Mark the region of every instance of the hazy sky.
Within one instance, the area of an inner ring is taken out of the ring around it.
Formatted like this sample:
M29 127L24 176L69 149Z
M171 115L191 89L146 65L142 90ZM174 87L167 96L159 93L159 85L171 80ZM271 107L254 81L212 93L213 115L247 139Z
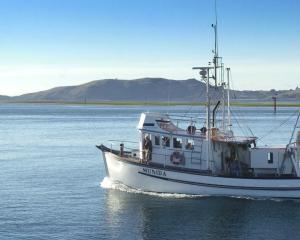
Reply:
M211 59L213 44L213 30L210 24L214 22L214 0L16 0L1 0L0 5L0 76L1 82L0 95L16 95L46 89L57 86L75 85L98 79L109 78L128 79L146 77L162 77L178 79L198 78L198 73L192 70L192 66L205 65ZM233 84L234 89L286 89L300 87L300 0L218 0L219 44L219 52L226 64L232 68Z

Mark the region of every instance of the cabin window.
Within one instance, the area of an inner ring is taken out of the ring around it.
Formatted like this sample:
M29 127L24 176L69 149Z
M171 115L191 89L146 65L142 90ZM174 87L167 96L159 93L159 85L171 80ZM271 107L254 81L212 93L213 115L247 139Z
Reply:
M173 138L173 148L182 148L182 139L180 138Z
M273 152L269 152L268 155L268 163L271 164L273 163Z
M192 139L187 139L185 147L187 150L193 150L194 148L194 140Z
M155 145L159 146L160 144L160 137L159 136L155 136Z
M162 136L162 146L169 147L170 147L170 138L166 136Z

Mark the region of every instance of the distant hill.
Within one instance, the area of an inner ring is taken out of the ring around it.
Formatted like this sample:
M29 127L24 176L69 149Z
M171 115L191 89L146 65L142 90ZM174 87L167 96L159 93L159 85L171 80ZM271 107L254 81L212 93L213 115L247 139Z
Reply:
M198 101L205 98L205 91L206 87L205 84L194 79L184 80L173 80L158 78L142 78L144 79L128 80L120 80L112 79L98 80L76 86L59 87L44 91L22 95L14 98L14 100L34 101L38 100L45 101L84 101L85 99L90 102L97 101L168 101L168 99L172 101Z
M235 99L240 100L238 99L244 100L242 99L247 100L247 99L252 100L271 100L273 96L275 96L279 99L284 100L300 100L300 90L298 87L294 90L279 90L277 91L273 89L274 90L266 91L259 90L257 91L246 91L248 90L240 91L232 91L232 95L233 95Z
M181 80L173 80L161 78L140 78L142 79L128 80L120 80L112 79L98 80L75 86L58 87L43 91L31 93L9 98L9 100L16 101L72 101L81 102L85 101L89 102L106 101L167 101L194 102L205 101L206 95L205 96L206 84L195 79ZM295 90L285 90L277 91L273 90L267 91L231 91L232 98L238 100L271 100L273 95L277 95L277 99L292 100L300 100L300 89L298 88ZM219 88L211 87L211 93L212 97L222 94Z
M11 97L3 95L0 95L0 101L3 101L11 99Z

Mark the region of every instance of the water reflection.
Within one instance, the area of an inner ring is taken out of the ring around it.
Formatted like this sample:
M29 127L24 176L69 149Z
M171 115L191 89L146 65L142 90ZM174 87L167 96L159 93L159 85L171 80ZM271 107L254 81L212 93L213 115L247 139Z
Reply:
M202 197L192 198L194 197L179 198L173 197L154 196L138 193L130 193L109 188L106 192L106 219L110 232L110 236L114 238L131 239L220 239L224 240L229 239L256 239L267 236L271 239L282 239L289 235L286 230L289 229L290 234L300 231L300 210L295 211L298 202L288 201L252 200L231 198ZM271 223L273 227L271 232L268 227Z

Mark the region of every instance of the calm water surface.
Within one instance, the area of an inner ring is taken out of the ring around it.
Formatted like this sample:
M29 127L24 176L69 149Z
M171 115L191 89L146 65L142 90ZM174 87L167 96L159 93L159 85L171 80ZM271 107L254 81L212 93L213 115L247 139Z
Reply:
M300 201L257 200L232 198L198 197L164 194L159 195L139 193L125 188L120 189L103 183L105 172L100 152L95 148L95 144L106 143L110 139L124 139L136 141L138 135L136 127L140 113L146 110L167 112L171 114L190 115L198 114L200 107L126 107L37 105L4 104L0 106L0 161L1 165L0 184L0 239L223 239L300 239ZM297 110L292 108L281 108L275 116L270 108L234 108L233 117L234 131L239 134L252 132L262 138L259 144L286 144L289 139L295 116L281 126L282 122Z

